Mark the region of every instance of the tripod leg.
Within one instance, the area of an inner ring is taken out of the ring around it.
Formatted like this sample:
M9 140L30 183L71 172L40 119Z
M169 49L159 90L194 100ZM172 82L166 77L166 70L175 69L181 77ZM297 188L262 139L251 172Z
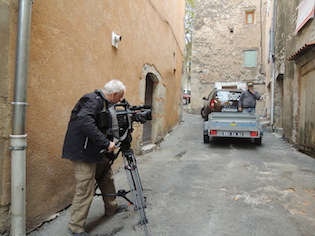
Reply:
M142 205L145 209L146 207L146 203L145 198L143 194L143 189L139 174L138 169L136 165L136 161L134 156L133 154L129 156L128 155L127 164L125 167L126 170L128 170L133 184L138 195L139 195L139 199L141 200L141 207Z
M140 220L140 224L143 226L145 233L146 236L148 236L148 232L146 224L148 223L144 208L146 207L145 199L143 195L143 189L142 187L140 178L136 164L136 161L132 150L129 150L123 153L125 168L130 189L130 190L133 196L134 208L138 212Z

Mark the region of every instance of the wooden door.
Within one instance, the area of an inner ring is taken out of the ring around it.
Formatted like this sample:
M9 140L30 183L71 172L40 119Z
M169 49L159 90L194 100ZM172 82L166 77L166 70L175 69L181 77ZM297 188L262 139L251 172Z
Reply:
M299 144L303 147L310 148L314 153L315 149L315 58L301 67L300 102L299 125Z

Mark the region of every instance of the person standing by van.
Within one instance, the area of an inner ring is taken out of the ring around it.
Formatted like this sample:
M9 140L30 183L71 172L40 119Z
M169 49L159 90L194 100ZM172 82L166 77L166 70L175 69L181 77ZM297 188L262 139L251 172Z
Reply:
M238 111L241 112L246 113L255 114L256 109L256 100L259 100L261 97L258 92L254 90L254 86L253 82L248 82L247 85L247 90L243 91L240 97L238 105Z

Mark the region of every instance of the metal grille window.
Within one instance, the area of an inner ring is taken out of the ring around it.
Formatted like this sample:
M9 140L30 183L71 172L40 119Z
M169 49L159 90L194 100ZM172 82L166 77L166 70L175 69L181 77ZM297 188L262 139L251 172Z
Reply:
M248 51L244 51L244 67L256 67L257 61L257 51L255 50L250 50Z

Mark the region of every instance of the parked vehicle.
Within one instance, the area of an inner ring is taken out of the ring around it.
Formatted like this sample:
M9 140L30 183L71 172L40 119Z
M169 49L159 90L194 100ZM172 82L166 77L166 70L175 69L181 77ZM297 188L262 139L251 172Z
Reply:
M206 120L204 121L208 121L208 115L213 112L238 112L238 102L240 98L242 91L241 89L220 89L214 88L209 94L207 98L203 96L204 104L201 110L201 116Z
M191 91L189 90L183 90L183 104L186 105L190 103L191 101Z

